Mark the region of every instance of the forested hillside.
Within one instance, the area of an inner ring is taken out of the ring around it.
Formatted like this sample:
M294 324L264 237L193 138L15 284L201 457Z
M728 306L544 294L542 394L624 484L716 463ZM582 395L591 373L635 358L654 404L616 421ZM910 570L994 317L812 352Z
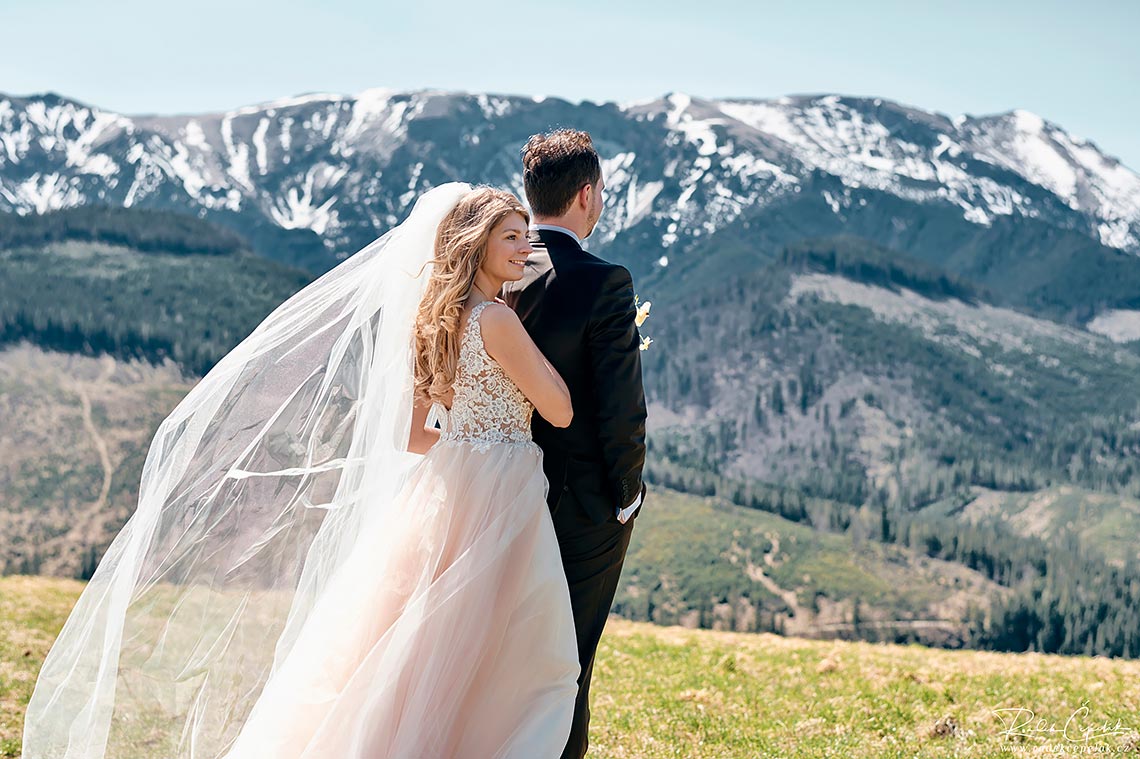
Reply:
M172 359L190 373L202 375L280 303L311 280L313 276L254 255L239 236L202 221L174 213L140 210L82 208L25 218L0 216L0 345L24 339L47 348L90 355L107 354L121 358Z

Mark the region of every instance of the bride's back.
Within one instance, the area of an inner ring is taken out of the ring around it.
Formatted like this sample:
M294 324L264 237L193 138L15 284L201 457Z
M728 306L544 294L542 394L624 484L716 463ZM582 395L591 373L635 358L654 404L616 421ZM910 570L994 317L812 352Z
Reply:
M455 379L450 390L445 416L441 442L472 443L481 448L496 443L531 443L531 418L534 407L498 363L488 354L483 342L479 317L488 306L494 305L495 301L483 301L467 310L460 331L460 353Z

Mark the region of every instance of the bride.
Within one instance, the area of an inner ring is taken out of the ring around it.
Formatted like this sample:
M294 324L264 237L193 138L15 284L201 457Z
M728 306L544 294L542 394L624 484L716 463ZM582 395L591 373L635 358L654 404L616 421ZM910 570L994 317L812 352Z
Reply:
M286 301L200 381L159 427L144 465L138 509L112 543L44 662L27 712L23 747L25 759L131 757L350 759L354 757L557 757L569 736L579 668L570 599L546 494L541 451L529 438L533 410L557 427L570 424L572 410L566 385L533 343L512 310L495 297L504 281L521 279L529 251L528 214L514 195L452 183L423 194L406 221Z

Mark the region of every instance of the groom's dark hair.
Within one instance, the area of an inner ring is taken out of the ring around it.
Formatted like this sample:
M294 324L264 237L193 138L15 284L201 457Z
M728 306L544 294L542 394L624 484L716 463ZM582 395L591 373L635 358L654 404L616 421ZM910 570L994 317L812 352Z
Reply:
M569 209L578 191L586 184L596 185L601 178L600 159L587 132L569 129L562 129L531 136L522 150L524 187L527 200L534 215L559 217Z

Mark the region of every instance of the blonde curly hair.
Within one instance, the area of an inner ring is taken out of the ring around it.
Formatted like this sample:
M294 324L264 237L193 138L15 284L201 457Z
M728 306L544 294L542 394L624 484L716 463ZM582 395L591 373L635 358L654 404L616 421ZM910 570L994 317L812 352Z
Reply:
M415 354L414 377L416 402L426 405L447 398L458 369L460 330L463 308L472 291L476 275L485 258L487 244L494 227L511 214L517 213L529 224L529 214L518 198L508 192L490 187L478 187L463 197L437 228L431 272L415 321Z

